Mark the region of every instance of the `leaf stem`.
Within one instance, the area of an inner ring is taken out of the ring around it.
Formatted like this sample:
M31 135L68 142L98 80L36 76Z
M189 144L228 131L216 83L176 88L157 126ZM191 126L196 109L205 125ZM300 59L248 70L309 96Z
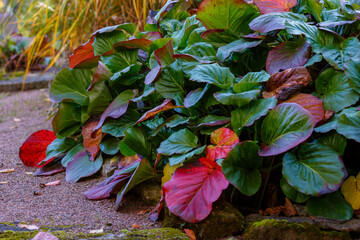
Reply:
M268 175L267 175L265 183L263 189L260 199L258 207L258 210L260 210L261 204L265 193L266 187L267 186L270 175L272 168L274 162L275 156L273 156L272 155L271 162Z

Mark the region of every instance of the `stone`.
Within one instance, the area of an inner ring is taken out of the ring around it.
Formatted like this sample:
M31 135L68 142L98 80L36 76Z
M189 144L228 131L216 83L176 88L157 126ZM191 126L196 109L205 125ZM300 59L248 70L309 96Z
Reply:
M59 238L55 237L55 236L48 232L40 232L31 240L59 240Z
M161 188L160 183L154 180L148 180L136 186L136 191L140 196L141 200L146 204L155 206L160 201L161 195Z
M294 207L296 211L299 216L307 216L308 214L306 206L301 205L297 204L294 204Z
M101 170L102 176L107 178L111 176L115 171L117 169L117 165L118 161L116 157L112 158L105 159Z
M209 240L214 239L218 239L231 236L242 231L245 226L244 218L242 214L228 202L220 200L213 204L213 209L209 216L205 219L197 223L188 223L173 214L165 207L165 216L163 222L163 227L171 227L189 229L193 230L198 240L204 239Z
M339 231L351 232L355 232L360 233L360 219L353 219L346 221L341 221L332 219L322 218L314 218L314 221L317 226L318 226L322 229L327 229Z
M129 231L123 232L126 234L120 238L118 239L131 240L149 240L156 239L167 240L190 240L190 239L185 233L178 229L170 228L156 228L154 229L150 229L133 231Z
M252 223L245 231L242 237L247 240L256 240L260 239L265 240L336 240L351 239L350 234L345 232L334 232L336 231L329 232L321 231L319 227L315 225L308 222L298 223L291 222L284 220L270 219L266 219L261 221Z

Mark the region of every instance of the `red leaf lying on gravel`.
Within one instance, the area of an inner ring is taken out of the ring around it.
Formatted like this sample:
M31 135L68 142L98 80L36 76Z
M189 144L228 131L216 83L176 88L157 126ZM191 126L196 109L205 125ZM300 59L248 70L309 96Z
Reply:
M39 163L46 158L46 150L48 145L56 139L54 132L47 130L40 130L36 132L35 132L28 137L25 141L20 148L19 156L22 161L26 166L39 168L52 161L54 159L51 159L44 164L40 166L38 166L38 162Z
M216 201L220 196L223 190L228 187L229 183L222 172L221 167L215 162L207 158L200 158L198 161L190 163L184 167L181 167L176 170L170 181L164 184L165 197L166 203L170 211L184 220L188 222L196 222L205 219L210 213L212 209L212 203Z
M209 145L206 149L206 157L214 161L218 159L226 158L227 155L231 150L239 141L239 139L235 132L227 128L220 128L211 133L210 139L212 144L215 144L213 145Z
M189 229L184 229L184 231L191 240L196 240L196 237L194 231Z

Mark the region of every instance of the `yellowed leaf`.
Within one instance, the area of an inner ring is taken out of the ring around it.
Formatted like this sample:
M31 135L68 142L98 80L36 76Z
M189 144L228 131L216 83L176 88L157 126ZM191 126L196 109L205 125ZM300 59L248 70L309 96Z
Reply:
M359 210L360 208L360 172L359 172L356 178L354 176L350 176L346 181L345 180L341 187L341 191L347 201L351 204L353 209L355 210Z
M175 171L178 168L182 166L182 163L176 164L178 165L170 166L168 162L163 169L164 176L162 178L162 186L171 179L172 175Z
M14 172L14 169L2 169L1 171L0 169L0 173L10 173Z

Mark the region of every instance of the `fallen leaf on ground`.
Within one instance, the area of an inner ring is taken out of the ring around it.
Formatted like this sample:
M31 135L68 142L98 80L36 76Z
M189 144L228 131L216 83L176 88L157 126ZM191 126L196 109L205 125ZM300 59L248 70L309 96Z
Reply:
M142 210L137 213L140 215L142 215L150 211L149 209L144 209L146 210Z
M10 173L14 172L14 169L2 169L1 171L0 169L0 173Z
M286 216L288 217L296 215L297 213L294 206L288 198L286 198L286 202L285 202L284 206L280 206L268 208L264 211L260 210L259 212L261 215L268 216L266 215L274 216L278 216L282 213Z
M58 240L58 238L50 233L51 232L40 232L33 238L31 239L34 240Z
M42 195L44 193L41 191L35 191L32 193L36 196Z
M32 175L34 173L32 172L24 172L28 175Z
M16 122L20 122L22 120L19 118L14 118L13 120Z
M34 225L29 225L20 223L19 222L18 227L25 228L29 230L36 230L40 229L38 226Z
M291 199L286 198L285 201L286 199L284 207L285 208L284 210L284 214L289 217L289 216L293 216L297 214L296 210L294 206L290 200Z
M97 234L102 233L105 231L102 229L97 229L93 230L90 230L89 233L92 234Z
M55 181L53 181L45 184L45 186L54 186L62 184L61 183L61 181L59 180Z
M8 184L8 181L3 181L1 182L0 183L1 184Z
M133 223L132 226L132 228L139 229L140 229L140 227L137 223Z
M196 237L194 231L189 229L184 229L184 231L191 240L196 240Z

